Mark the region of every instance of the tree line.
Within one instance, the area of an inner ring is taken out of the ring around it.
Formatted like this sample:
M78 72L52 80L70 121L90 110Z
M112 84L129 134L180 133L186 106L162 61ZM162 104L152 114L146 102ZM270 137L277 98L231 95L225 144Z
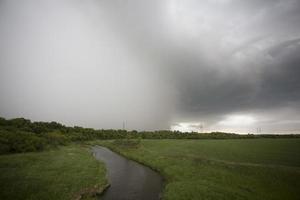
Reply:
M61 145L65 145L71 142L79 142L100 139L100 140L117 139L196 139L228 139L251 138L300 138L300 134L278 135L273 135L265 134L257 135L251 134L243 135L231 133L217 132L207 133L185 132L165 130L153 131L142 131L130 130L132 131L109 129L106 130L102 129L98 130L90 128L85 128L77 126L72 127L66 126L57 122L32 122L31 120L22 118L9 119L1 118L0 116L0 154L24 152L42 151L48 148L55 147Z

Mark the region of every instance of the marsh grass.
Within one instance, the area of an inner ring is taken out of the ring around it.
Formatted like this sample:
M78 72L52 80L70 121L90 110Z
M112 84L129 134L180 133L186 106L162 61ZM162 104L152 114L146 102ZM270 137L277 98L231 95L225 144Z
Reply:
M141 138L126 138L124 139L119 139L113 140L113 144L120 147L129 148L139 148L141 144Z
M81 195L82 191L102 190L107 183L105 174L106 172L104 164L93 158L89 149L85 147L77 145L69 145L58 149L41 152L29 153L24 153L5 155L0 156L0 199L11 200L25 199L40 200L54 200L78 199L78 195ZM84 194L84 195L90 199L89 195Z
M255 199L259 200L264 199L272 200L293 199L299 199L300 193L300 139L237 139L233 140L142 140L141 145L137 148L132 148L109 141L97 143L107 146L117 152L157 170L163 175L166 181L163 197L164 200L188 200L211 199Z

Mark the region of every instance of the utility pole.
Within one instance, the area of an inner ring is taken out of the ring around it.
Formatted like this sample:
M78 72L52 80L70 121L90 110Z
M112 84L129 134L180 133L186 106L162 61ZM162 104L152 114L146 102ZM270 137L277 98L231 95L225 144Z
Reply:
M262 130L261 127L258 127L257 129L257 133L261 133Z
M201 133L203 133L204 127L204 125L202 124L200 124L200 129Z
M125 121L123 121L123 130L125 130Z

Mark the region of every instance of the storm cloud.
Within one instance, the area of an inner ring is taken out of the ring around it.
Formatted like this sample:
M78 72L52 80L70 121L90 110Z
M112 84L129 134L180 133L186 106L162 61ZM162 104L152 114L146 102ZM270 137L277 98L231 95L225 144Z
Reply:
M294 133L300 130L300 2L296 0L239 1L233 0L198 1L194 0L181 1L177 0L153 1L130 0L44 1L30 0L22 1L0 0L0 115L8 118L22 116L35 120L53 120L72 125L78 125L97 128L121 128L124 120L128 129L148 130L159 129L211 131L255 132L259 130L268 133Z

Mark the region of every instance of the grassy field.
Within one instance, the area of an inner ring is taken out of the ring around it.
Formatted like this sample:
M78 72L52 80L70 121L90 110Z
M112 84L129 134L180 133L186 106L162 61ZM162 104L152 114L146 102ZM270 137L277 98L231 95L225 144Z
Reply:
M99 143L108 146L126 156L152 167L160 172L166 178L166 184L163 197L164 200L185 200L220 199L259 199L274 200L300 199L300 139L235 139L233 140L143 140L140 146L135 148L122 145L109 141Z
M82 147L78 145L71 145L54 150L37 153L31 153L4 155L0 156L0 199L7 200L29 199L34 200L56 200L75 199L82 195L81 194L100 190L106 185L107 181L105 177L106 170L104 165L93 158L88 148Z

